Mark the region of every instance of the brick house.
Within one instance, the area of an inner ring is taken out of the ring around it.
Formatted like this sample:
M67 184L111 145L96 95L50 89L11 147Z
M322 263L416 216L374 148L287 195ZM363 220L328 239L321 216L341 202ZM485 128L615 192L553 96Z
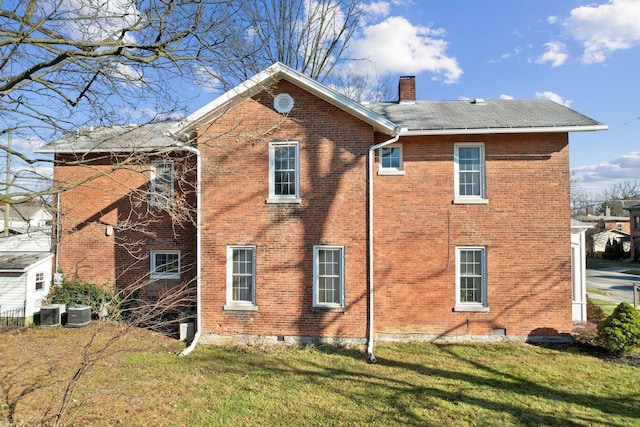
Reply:
M637 263L640 259L640 204L636 204L625 209L629 211L630 234L631 246L630 250L632 258Z
M150 276L168 257L172 267L154 277L163 283L197 279L198 299L196 342L220 342L258 339L291 342L316 339L367 343L371 358L374 340L420 340L504 337L531 340L564 337L572 330L572 303L569 194L568 132L604 130L604 125L556 103L543 100L416 101L414 77L400 78L398 102L358 104L281 64L275 64L176 124L147 125L109 138L78 140L71 135L40 149L61 159L96 155L104 172L118 174L117 180L103 177L61 195L61 222L66 222L58 247L58 264L65 273L84 263L95 280L118 281L124 273ZM119 231L119 221L136 208L127 199L128 188L149 186L153 202L154 163L145 165L150 173L137 175L133 183L130 170L109 171L112 161L132 150L177 146L171 162L160 165L168 175L177 174L180 164L200 162L192 187L171 190L185 193L188 205L199 206L197 226L171 227L166 216L157 225L157 235L144 240L145 256L132 260L113 243L129 231ZM78 166L55 166L55 179L62 183L83 177Z

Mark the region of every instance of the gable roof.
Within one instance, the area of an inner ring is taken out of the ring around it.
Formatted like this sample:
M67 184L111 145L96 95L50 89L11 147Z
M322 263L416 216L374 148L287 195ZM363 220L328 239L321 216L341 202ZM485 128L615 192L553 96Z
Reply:
M520 133L543 132L568 132L606 130L607 126L564 106L549 100L461 100L457 101L418 101L407 103L377 103L367 104L368 108L397 124L401 129L401 135L408 135L482 133Z
M230 109L281 80L291 83L372 126L375 131L393 136L457 134L558 132L593 131L606 130L607 126L575 111L549 100L486 100L392 102L360 104L281 63L276 63L230 90L178 122L151 123L142 125L128 125L88 128L71 133L35 151L42 153L135 152L150 152L173 146L178 138L189 134L198 127L214 121Z
M371 125L376 131L395 136L397 125L383 116L377 114L345 96L281 63L277 62L271 66L240 84L204 106L176 124L171 133L176 134L190 130L199 125L205 124L214 120L229 109L250 97L266 89L281 80L287 81Z

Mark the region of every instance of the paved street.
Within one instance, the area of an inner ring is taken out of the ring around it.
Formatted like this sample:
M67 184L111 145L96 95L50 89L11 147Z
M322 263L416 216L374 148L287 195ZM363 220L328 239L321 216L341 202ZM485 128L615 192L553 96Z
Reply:
M612 295L603 295L592 293L588 293L589 297L606 301L619 302L625 301L633 305L633 283L640 285L640 276L626 274L615 271L599 270L594 270L586 269L587 283L587 288L596 288L610 293ZM638 301L638 306L640 306L640 301Z

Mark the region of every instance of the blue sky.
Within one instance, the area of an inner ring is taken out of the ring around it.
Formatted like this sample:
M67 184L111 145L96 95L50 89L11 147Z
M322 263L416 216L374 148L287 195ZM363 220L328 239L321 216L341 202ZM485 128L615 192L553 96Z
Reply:
M581 1L575 0L542 0L530 1L496 0L416 1L390 0L368 3L371 14L366 26L352 45L351 54L356 57L368 57L378 73L417 75L417 95L419 99L451 100L470 98L512 98L521 99L550 98L608 125L609 131L570 134L570 162L584 191L596 192L618 180L640 179L640 12L640 0Z
M366 60L349 62L352 72L388 76L395 86L399 75L416 75L417 97L424 100L491 99L522 99L549 98L608 125L609 131L570 134L570 162L582 190L595 193L620 180L640 180L640 46L640 0L451 0L366 0L361 3L368 12L360 30L354 37L344 57ZM189 99L190 113L220 95L215 84L204 87L191 81L175 82ZM134 7L126 0L105 0L99 5L108 9ZM14 141L25 150L42 141ZM138 111L140 116L154 117L154 108ZM74 4L79 0L63 0Z

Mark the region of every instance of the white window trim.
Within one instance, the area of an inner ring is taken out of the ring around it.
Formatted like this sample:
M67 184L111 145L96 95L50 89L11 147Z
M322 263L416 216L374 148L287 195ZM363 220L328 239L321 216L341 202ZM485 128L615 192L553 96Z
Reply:
M459 312L489 312L490 308L487 303L487 249L483 246L461 246L456 248L456 266L455 294L456 302L454 307L454 311ZM480 303L474 302L460 302L460 280L461 276L460 265L460 251L480 250L482 258L482 286L481 290L482 294L482 300Z
M226 277L226 304L223 308L223 310L235 310L256 311L259 309L256 305L256 252L257 254L256 246L248 245L227 245ZM233 300L233 251L238 250L246 250L248 249L252 251L252 301L237 301Z
M150 187L150 203L152 207L161 207L173 204L174 196L175 175L174 160L155 160L151 162ZM167 199L163 197L157 198L156 195L156 170L160 165L164 166L169 165L171 169L171 181L169 187L170 193Z
M34 276L34 279L35 291L40 292L44 291L46 288L46 280L45 273L43 272L36 272ZM42 283L42 287L39 289L37 285L39 281L38 278L39 275L42 275L42 279L40 282Z
M278 142L269 142L269 195L266 203L301 203L300 192L300 149L298 141L278 141ZM295 166L296 170L295 179L295 195L275 195L275 148L279 146L295 146Z
M181 276L181 255L180 251L174 250L151 250L150 253L150 278L153 279L178 280L180 280ZM173 273L157 272L156 257L157 254L173 254L177 255L178 259L178 273Z
M343 310L345 307L345 289L344 285L345 279L345 255L344 246L314 245L313 250L313 308L320 309L336 309ZM320 250L340 250L340 303L318 303L318 286L319 282L318 261L318 254Z
M486 196L486 173L485 150L485 143L455 143L454 146L454 200L454 204L488 204L489 202ZM480 195L460 195L459 188L460 174L458 158L459 160L459 148L465 148L468 147L480 147Z
M405 172L403 162L403 148L402 144L398 143L396 144L391 144L387 146L383 147L379 149L379 162L378 175L399 176L404 176ZM383 167L382 160L382 150L386 148L399 148L399 168L389 167Z

